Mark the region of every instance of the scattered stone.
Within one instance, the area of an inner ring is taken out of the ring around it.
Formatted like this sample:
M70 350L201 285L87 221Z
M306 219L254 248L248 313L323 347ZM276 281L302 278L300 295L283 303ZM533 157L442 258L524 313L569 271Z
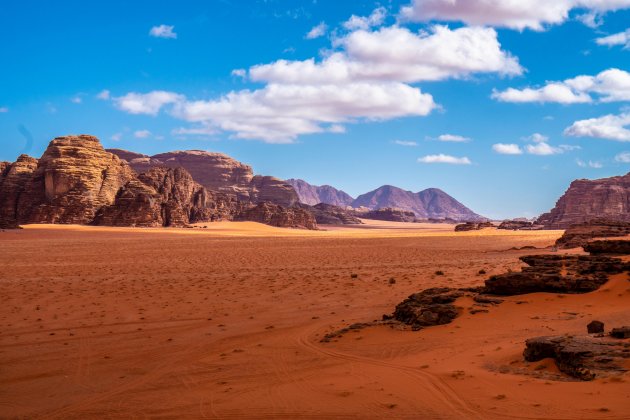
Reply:
M611 331L610 335L615 338L621 339L625 339L630 338L630 326L622 326L624 327L613 328Z
M588 334L603 334L604 332L604 323L600 321L594 320L596 321L593 321L587 325L587 330Z

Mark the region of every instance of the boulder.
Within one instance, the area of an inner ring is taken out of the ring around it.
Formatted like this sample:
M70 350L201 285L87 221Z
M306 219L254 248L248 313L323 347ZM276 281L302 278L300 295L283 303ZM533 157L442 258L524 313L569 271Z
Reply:
M630 338L630 326L625 326L623 327L613 328L611 331L610 336L619 339L625 339Z
M588 334L603 334L604 332L604 323L600 321L594 320L587 325L587 330Z
M553 358L560 371L580 380L589 381L597 378L623 374L626 370L627 360L630 356L630 343L622 342L605 337L581 336L548 336L533 338L526 340L526 347L523 354L526 361L535 362L547 358Z

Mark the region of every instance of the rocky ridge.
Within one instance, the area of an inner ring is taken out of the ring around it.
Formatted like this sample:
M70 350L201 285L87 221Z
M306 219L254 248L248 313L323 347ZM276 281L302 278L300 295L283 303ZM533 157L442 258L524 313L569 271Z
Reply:
M321 203L342 207L351 206L354 199L348 194L329 185L324 185L320 186L312 185L301 179L289 179L285 182L292 185L298 195L299 201L304 204L314 206Z

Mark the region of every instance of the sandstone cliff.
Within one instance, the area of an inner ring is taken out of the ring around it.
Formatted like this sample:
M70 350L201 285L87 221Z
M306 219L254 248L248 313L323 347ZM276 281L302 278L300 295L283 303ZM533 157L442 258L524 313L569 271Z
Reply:
M145 172L151 168L156 167L184 168L191 174L194 180L209 190L235 195L240 201L249 201L253 203L268 201L288 207L298 203L298 197L294 189L286 183L276 178L265 176L254 176L252 168L224 154L197 150L167 152L151 156L143 155L119 149L107 149L112 153L127 161L132 168L138 173Z
M25 200L24 193L32 178L33 174L37 167L37 159L31 157L26 155L20 155L16 162L11 164L7 162L0 163L0 228L16 228L19 224L20 218L20 212L27 209L21 207L20 203Z
M577 180L571 183L570 187L558 201L555 207L548 213L541 215L537 222L550 229L565 229L572 225L587 222L593 219L603 219L621 221L630 221L630 174L627 175L595 180Z
M237 215L235 220L246 221L253 221L279 227L288 227L310 229L314 230L318 228L315 218L311 212L299 207L294 207L288 208L268 202L263 202L252 208L248 209Z

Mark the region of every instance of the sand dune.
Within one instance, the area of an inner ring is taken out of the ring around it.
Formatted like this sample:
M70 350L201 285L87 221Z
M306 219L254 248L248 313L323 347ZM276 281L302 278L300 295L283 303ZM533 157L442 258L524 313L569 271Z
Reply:
M466 310L453 324L412 332L380 326L349 333L331 343L318 342L325 334L352 323L376 320L411 293L436 285L467 286L480 284L489 275L520 267L517 257L533 251L507 251L513 247L551 245L561 232L519 232L488 230L455 234L449 225L415 225L372 222L359 228L331 227L315 232L273 228L251 223L212 223L205 229L144 229L38 225L0 233L0 294L2 301L0 312L0 417L95 418L161 417L166 418L489 418L618 419L630 417L629 375L617 381L597 380L589 383L560 381L552 362L524 364L521 355L525 338L547 334L584 333L587 322L599 318L609 327L629 323L630 284L625 275L615 277L599 291L585 295L534 294L511 298L488 313L470 315ZM461 300L463 309L472 303Z

